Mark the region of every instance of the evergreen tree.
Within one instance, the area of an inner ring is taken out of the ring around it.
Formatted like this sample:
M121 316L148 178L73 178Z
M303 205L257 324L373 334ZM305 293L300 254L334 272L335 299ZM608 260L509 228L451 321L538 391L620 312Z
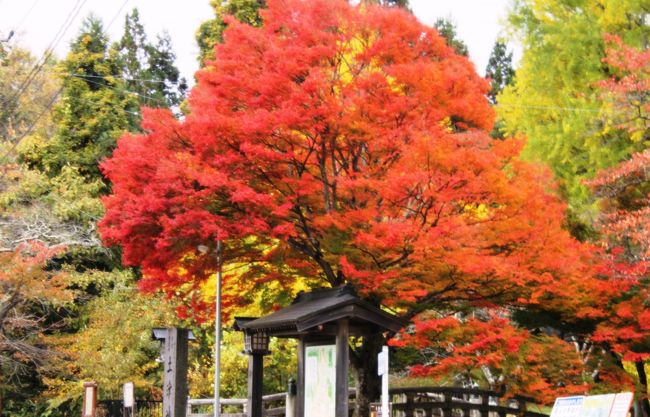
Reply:
M152 44L148 45L148 57L147 66L143 74L148 79L151 84L146 84L149 88L147 93L160 103L163 99L169 107L174 107L180 105L184 99L188 88L186 80L180 76L180 72L174 63L177 56L173 51L169 34L165 32L157 37L157 41L155 45ZM160 105L152 107L160 107Z
M126 15L123 36L111 47L111 54L121 67L124 84L127 90L135 95L137 100L129 107L129 130L136 130L140 120L139 114L140 106L153 107L176 107L183 101L187 86L186 81L180 77L180 73L174 63L175 57L168 34L159 35L156 44L148 42L144 27L140 21L140 15L136 8L131 13Z
M127 108L132 106L137 102L133 97L124 93L124 86L121 81L121 67L108 55L108 39L100 20L90 15L84 22L81 31L71 45L71 51L58 67L64 78L60 101L54 111L54 120L57 125L56 133L46 143L35 143L28 147L22 149L23 161L33 168L37 168L51 178L74 171L85 182L90 183L102 179L97 162L110 154L115 145L116 139L128 127Z
M375 4L379 4L384 6L393 7L400 7L408 10L409 8L409 0L364 0L364 3Z
M214 11L214 18L202 23L196 33L195 37L200 50L199 58L199 62L201 66L214 57L214 49L215 45L223 41L223 33L227 25L223 18L230 14L240 21L258 27L261 23L261 19L258 13L259 8L264 6L264 0L211 0L210 3Z
M497 95L501 93L506 86L511 84L515 73L512 63L512 52L507 50L507 46L505 42L497 40L492 50L486 69L485 77L491 80L491 88L488 94L488 98L492 104L496 104L497 100Z
M455 24L451 20L447 18L438 18L433 26L438 30L439 34L445 38L448 46L452 47L459 55L465 56L469 56L468 48L464 41L457 37L456 28Z

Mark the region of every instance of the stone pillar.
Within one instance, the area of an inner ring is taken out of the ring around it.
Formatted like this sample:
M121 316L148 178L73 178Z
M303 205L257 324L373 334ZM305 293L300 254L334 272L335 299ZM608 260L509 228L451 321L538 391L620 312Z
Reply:
M163 417L186 417L188 389L187 380L188 358L188 331L185 329L173 328L168 328L166 336L163 342L164 383L163 388Z

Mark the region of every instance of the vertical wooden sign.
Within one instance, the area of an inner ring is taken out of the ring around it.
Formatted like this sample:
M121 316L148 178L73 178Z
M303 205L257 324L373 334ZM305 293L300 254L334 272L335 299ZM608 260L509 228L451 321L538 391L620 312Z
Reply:
M188 353L188 331L185 329L173 328L168 328L166 336L163 345L164 379L163 392L163 417L186 417L188 388L187 383Z

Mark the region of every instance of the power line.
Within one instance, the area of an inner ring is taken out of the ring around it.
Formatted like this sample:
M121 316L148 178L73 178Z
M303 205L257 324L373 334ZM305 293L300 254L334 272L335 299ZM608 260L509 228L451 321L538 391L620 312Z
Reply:
M124 1L121 5L118 10L115 14L114 16L108 24L106 29L108 32L108 30L112 25L119 15L128 2L130 0L124 0Z
M68 14L64 22L59 29L48 47L29 73L27 77L21 84L18 89L9 99L4 102L5 106L1 116L0 115L0 120L4 118L12 109L17 104L20 97L27 89L48 61L52 55L54 50L61 40L82 8L85 4L87 0L78 0Z
M35 7L40 0L34 0L34 1L31 6L28 10L23 16L17 25L14 30L16 31L20 30L20 29Z
M138 96L142 98L156 102L160 104L168 105L169 104L165 101L155 97L149 96L133 91L116 87L111 86L107 84L94 81L87 79L85 75L77 75L69 74L68 76L76 78L82 79L87 82L90 83L108 88L118 92L123 92L132 94ZM100 78L105 78L104 76Z
M547 110L558 110L580 112L585 112L598 113L602 110L594 108L565 107L560 106L540 105L517 105L497 103L496 107L502 106L512 108L534 109Z
M63 89L61 86L57 92L56 92L48 103L32 122L28 129L19 136L9 141L12 142L12 146L0 157L0 161L4 160L15 150L18 145L25 137L31 133L41 118L46 112L50 111ZM4 171L1 178L4 178L5 173Z
M135 78L121 77L110 75L111 76L95 75L74 73L54 72L54 74L61 76L67 76L87 78L100 78L98 79L112 78L127 81L146 82L162 84L166 84L169 80L157 79L147 79Z

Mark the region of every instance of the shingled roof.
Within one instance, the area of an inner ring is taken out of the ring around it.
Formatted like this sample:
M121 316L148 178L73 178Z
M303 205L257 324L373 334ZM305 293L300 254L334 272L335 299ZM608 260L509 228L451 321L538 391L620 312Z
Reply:
M288 307L279 310L269 315L258 319L242 318L236 321L236 328L242 330L254 333L259 332L265 332L271 335L282 337L297 337L318 329L322 329L328 324L334 324L341 319L349 319L351 334L388 330L395 332L399 331L405 324L403 320L361 299L350 285L336 288L317 290L307 293L300 293Z

